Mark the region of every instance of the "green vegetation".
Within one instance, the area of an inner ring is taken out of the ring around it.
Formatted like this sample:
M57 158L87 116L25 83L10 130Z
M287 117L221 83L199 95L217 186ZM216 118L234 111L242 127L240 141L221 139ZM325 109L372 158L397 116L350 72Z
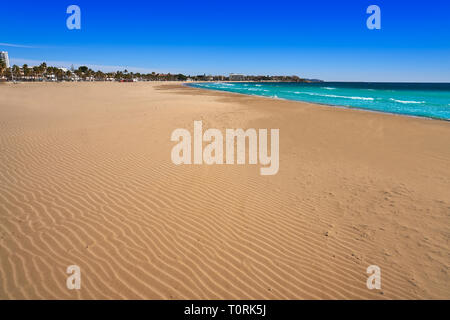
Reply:
M147 74L130 72L127 70L105 73L100 70L95 71L86 66L81 66L76 69L72 66L69 71L68 69L49 66L44 62L38 66L29 67L26 63L21 67L14 65L8 69L4 61L0 61L0 77L10 80L14 78L14 80L27 81L119 81L123 82L142 81L230 81L229 77L220 75L212 76L203 74L194 76L179 74L173 74L169 73L165 74L152 72ZM277 81L302 82L307 81L296 76L242 76L242 81Z

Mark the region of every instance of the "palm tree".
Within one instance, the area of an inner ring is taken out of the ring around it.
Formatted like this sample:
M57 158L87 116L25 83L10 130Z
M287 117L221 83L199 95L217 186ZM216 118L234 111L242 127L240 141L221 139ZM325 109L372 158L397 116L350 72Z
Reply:
M45 68L47 69L46 70L45 74L47 78L48 80L48 78L53 79L54 74L55 76L56 70L58 68L56 68L49 66Z
M83 72L79 69L78 69L74 71L75 75L80 79L82 78L83 74Z
M121 80L123 77L123 73L121 71L117 71L114 77L116 80Z
M0 77L4 77L3 76L6 70L6 65L5 60L4 62L1 58L0 61Z
M34 77L39 77L40 73L40 68L38 66L34 66L32 70L33 70L32 72Z
M29 77L31 72L27 64L24 64L22 68L23 68L23 72L25 77Z
M16 65L13 65L12 69L13 75L17 78L19 78L21 76L20 67Z
M13 76L12 73L11 68L6 68L4 74L7 79L9 79L9 78L13 80Z
M39 71L42 76L47 72L47 65L44 61L39 67Z
M92 76L93 77L95 73L92 69L89 68L87 72L87 75L89 78L90 81Z
M104 80L105 80L105 75L102 71L98 70L100 71L95 72L95 77L97 81L97 79Z
M59 68L54 68L54 72L57 80L60 81L64 80L63 79L64 73L64 71Z

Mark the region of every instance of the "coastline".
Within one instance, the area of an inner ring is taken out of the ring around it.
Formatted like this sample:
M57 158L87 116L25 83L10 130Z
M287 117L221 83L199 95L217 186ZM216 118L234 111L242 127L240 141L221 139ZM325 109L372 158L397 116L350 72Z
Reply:
M216 91L221 92L225 92L243 95L250 96L279 100L283 100L296 102L314 104L320 106L324 106L331 107L348 109L353 110L361 110L371 112L401 116L411 117L416 118L422 118L450 122L450 119L430 116L422 115L412 115L398 112L394 112L373 110L368 108L352 106L348 105L342 105L327 103L316 102L312 102L305 100L285 99L287 98L272 97L264 96L260 95L229 91L212 88L200 87L196 87L194 83L185 82L181 84L191 88L193 88ZM223 83L235 82L233 81L227 81ZM249 82L248 80L244 82Z
M450 125L420 117L400 117L381 112L325 106L318 108L316 104L194 88L177 83L144 83L49 83L0 86L1 149L0 160L1 237L0 248L1 299L318 299L448 299L450 295L448 279L448 211L450 207ZM171 134L176 127L192 130L194 120L202 120L205 128L280 128L280 170L275 176L259 176L259 165L175 165L170 161ZM66 269L69 264L80 264L83 280L82 290L76 292L65 289ZM379 265L382 271L382 291L372 291L366 288L368 265Z

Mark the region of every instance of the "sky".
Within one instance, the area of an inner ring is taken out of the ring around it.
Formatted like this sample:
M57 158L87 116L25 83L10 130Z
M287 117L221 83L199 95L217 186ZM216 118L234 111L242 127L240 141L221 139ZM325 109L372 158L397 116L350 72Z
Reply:
M350 0L268 1L262 0L152 1L74 0L40 1L4 0L0 7L0 50L9 52L11 63L36 65L44 61L51 65L63 67L86 65L95 70L112 71L127 69L134 72L184 73L189 75L239 73L257 75L293 75L330 81L363 81L450 82L450 0ZM69 30L65 23L69 16L66 12L68 5L78 5L81 10L81 30ZM366 11L369 5L379 5L381 13L381 30L369 30L365 24L370 15Z

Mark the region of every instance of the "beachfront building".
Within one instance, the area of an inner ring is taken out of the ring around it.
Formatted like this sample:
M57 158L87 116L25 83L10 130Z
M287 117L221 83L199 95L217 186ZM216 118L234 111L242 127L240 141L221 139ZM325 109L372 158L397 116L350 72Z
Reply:
M77 74L73 73L72 73L69 80L72 81L76 82L81 81L81 79Z
M56 82L57 80L57 78L55 74L46 74L45 77L47 81Z
M245 76L242 74L240 74L230 73L229 78L230 81L243 81L245 80Z
M9 59L8 52L4 51L1 51L0 54L0 59L4 61L6 65L7 68L10 68L10 64Z

